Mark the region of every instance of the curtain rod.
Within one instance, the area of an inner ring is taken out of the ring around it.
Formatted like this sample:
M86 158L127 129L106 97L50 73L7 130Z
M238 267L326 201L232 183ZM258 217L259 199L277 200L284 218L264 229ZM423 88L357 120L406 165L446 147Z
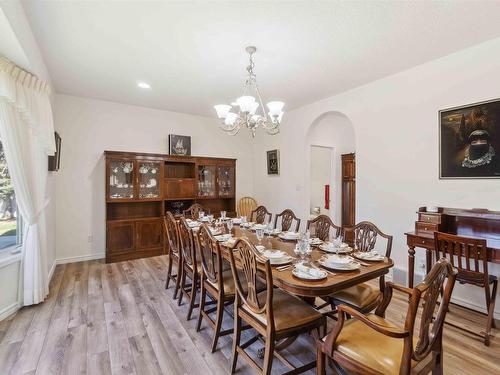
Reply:
M49 84L44 81L40 79L34 74L20 67L4 57L0 56L0 70L4 72L17 82L25 86L46 92L47 94L51 94L51 88Z

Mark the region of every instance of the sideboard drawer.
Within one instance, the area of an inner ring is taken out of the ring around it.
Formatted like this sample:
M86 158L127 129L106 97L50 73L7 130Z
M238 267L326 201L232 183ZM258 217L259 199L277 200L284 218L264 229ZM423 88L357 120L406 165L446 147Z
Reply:
M434 248L434 239L430 237L422 237L410 235L408 236L407 237L407 242L408 246L411 246L420 247L432 249Z
M440 214L422 213L419 212L418 215L419 216L418 219L419 222L430 223L441 224L441 216Z
M439 230L439 224L434 223L422 222L415 222L415 232L418 234L431 234Z

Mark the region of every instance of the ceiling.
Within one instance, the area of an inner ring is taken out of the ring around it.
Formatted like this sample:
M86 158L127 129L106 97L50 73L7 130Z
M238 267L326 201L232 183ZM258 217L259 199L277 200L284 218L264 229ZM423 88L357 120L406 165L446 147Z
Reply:
M60 2L25 1L24 6L57 92L194 114L215 116L212 105L231 101L240 96L247 60L243 47L252 44L258 47L255 69L264 101L283 99L289 110L347 90L496 37L500 36L500 2L287 2L280 1L252 2L247 1L147 2L82 1ZM150 82L152 90L140 89L135 85L138 80Z

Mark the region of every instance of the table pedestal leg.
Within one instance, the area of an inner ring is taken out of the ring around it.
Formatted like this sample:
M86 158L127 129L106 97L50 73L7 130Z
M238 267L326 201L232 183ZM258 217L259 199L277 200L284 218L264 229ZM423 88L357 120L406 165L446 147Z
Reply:
M413 288L414 280L414 273L415 253L415 247L413 246L409 246L408 251L408 288Z

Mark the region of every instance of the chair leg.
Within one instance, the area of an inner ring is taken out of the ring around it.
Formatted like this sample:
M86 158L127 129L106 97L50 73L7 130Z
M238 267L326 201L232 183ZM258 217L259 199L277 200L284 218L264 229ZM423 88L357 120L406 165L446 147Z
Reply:
M201 331L200 330L202 320L205 304L206 292L204 286L203 278L202 276L200 283L201 284L200 291L200 303L198 319L196 329L197 332Z
M186 278L186 272L183 265L180 272L181 272L180 277L179 290L178 305L179 307L182 303L183 296L185 292Z
M236 301L235 304L234 325L234 334L232 352L232 358L231 375L235 373L237 363L238 355L237 347L239 346L241 337L241 317L238 316L238 314L236 306Z
M190 298L188 311L186 320L187 318L188 322L191 318L192 313L195 303L196 296L197 292L198 282L198 275L194 272L192 279L192 283L191 294Z
M275 340L273 335L269 335L266 339L265 348L264 361L262 374L267 375L271 374L272 367L274 355Z
M220 295L217 301L217 307L215 323L214 336L212 344L211 353L215 352L217 344L221 329L224 310L224 302Z
M178 269L176 279L175 288L173 298L174 300L177 299L177 293L179 292L180 286L180 282L182 271L183 266L182 261L183 260L179 259L177 267Z
M434 352L432 355L434 356L433 361L434 359L434 365L432 369L432 375L442 375L443 373L443 363L442 352Z
M496 296L498 282L496 279L493 284L493 287L491 293L491 297L490 295L489 286L485 287L486 298L488 314L486 328L485 337L484 342L487 347L490 343L490 334L491 328L495 326L494 323L494 312Z
M316 370L317 375L325 375L326 373L326 355L323 353L322 348L322 343L318 341L316 347L317 345L317 372Z
M166 290L167 288L168 290L171 277L172 271L172 264L173 260L171 256L169 256L169 259L167 271L167 277L165 287Z

